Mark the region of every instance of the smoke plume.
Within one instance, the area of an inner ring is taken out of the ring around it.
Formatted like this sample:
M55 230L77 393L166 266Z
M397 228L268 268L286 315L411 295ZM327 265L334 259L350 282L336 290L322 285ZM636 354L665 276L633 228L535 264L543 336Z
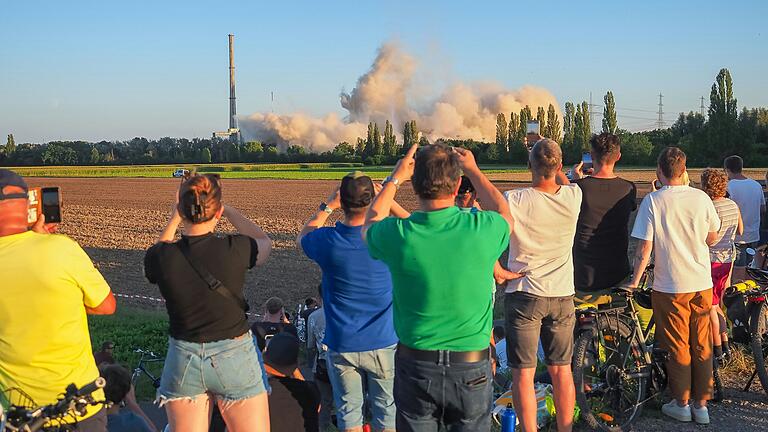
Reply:
M511 112L517 113L526 105L530 106L534 115L538 106L547 107L551 102L560 113L559 106L554 96L545 89L528 85L516 90L509 90L494 82L453 83L428 102L417 107L412 95L423 94L423 89L417 88L414 79L417 69L417 61L394 43L387 43L380 47L370 70L358 79L355 87L349 93L341 92L340 105L349 113L344 119L334 113L318 118L299 113L287 115L278 115L270 113L256 113L239 121L244 137L277 144L283 149L288 145L300 145L316 152L327 151L343 140L354 145L358 137L366 137L368 121L376 121L383 132L384 121L391 120L398 135L402 130L402 126L406 121L415 120L421 133L431 141L441 138L471 139L489 141L495 141L497 113L504 113L508 117Z

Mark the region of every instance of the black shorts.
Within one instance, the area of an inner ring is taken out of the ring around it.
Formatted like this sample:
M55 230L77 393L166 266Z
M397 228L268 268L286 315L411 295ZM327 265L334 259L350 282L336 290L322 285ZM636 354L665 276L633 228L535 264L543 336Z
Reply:
M530 368L535 368L537 364L537 352L539 339L542 343L545 359L545 363L549 366L567 365L571 363L574 342L575 310L573 296L557 297L542 297L522 292L505 294L505 316L508 362L509 367L517 369Z

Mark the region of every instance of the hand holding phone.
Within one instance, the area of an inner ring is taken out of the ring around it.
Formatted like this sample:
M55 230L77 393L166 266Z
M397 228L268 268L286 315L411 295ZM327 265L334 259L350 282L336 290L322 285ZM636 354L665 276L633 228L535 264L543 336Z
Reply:
M41 189L42 214L46 223L50 224L61 223L62 219L61 206L61 197L59 187L46 187Z
M583 152L582 155L581 166L581 170L584 174L588 174L590 170L592 170L593 166L593 162L592 157L590 152Z

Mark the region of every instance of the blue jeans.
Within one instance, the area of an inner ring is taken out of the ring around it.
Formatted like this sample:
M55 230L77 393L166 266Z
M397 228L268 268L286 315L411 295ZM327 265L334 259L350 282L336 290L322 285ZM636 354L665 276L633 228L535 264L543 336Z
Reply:
M213 394L218 400L231 401L251 398L265 392L261 365L250 332L237 338L207 343L196 343L169 338L169 347L161 378L161 384L158 390L158 398L161 404L174 399L193 398L208 393Z
M412 359L398 354L396 361L395 395L397 402L396 426L398 432L407 432L411 431L426 432L448 431L487 432L491 429L490 415L492 400L492 374L489 360L471 363L459 363L443 364Z
M332 387L334 400L336 406L338 429L343 430L362 426L364 422L363 408L366 389L368 394L367 401L372 414L372 427L379 430L386 429L395 430L395 403L393 393L395 374L394 360L396 345L388 347L369 351L342 353L329 350L327 355L328 373Z

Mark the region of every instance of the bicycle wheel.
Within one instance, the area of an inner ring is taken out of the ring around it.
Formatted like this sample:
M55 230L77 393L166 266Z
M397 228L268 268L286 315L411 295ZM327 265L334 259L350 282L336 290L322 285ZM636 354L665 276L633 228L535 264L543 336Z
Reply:
M768 394L768 371L766 368L766 356L768 349L766 342L768 342L768 336L766 333L768 330L768 305L764 302L751 304L750 317L750 343L755 363L756 371L764 391Z
M582 416L591 429L612 432L628 430L630 426L641 413L647 385L647 364L638 338L631 337L632 333L628 324L613 317L598 317L597 331L584 331L577 337L573 361L573 371L577 402Z

